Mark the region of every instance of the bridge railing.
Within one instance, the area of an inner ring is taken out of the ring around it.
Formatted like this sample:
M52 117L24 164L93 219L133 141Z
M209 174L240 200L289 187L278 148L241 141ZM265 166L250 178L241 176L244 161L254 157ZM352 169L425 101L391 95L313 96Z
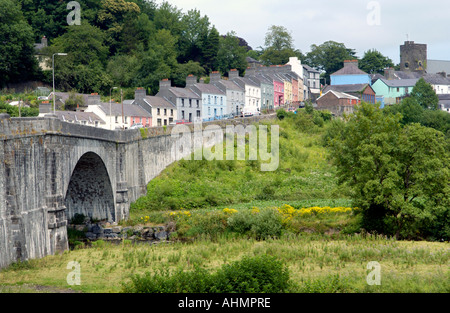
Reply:
M138 130L110 130L83 125L60 121L59 119L47 117L13 118L6 114L0 114L0 139L6 139L19 138L31 136L40 136L48 134L87 138L111 142L122 143L130 142L152 137L165 136L170 135L172 130L175 126L171 125L169 126L155 127ZM268 120L276 118L275 114L264 115L242 118L219 120L201 123L204 127L211 125L218 125L224 128L228 125L247 125L258 122L262 120ZM188 128L193 129L194 124L185 124Z

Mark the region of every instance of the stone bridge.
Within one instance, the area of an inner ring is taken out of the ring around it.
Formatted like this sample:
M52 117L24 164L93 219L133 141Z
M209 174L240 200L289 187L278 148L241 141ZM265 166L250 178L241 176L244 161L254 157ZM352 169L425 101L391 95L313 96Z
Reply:
M5 114L0 114L0 268L15 262L44 257L68 249L67 222L78 212L97 220L119 221L128 219L130 204L147 193L146 185L179 157L173 153L177 141L171 134L172 127L151 128L142 134L140 130L112 131L68 123L52 118L11 118ZM230 123L244 125L256 122L264 117L255 117L251 119L239 119L230 121L211 122L222 127ZM186 149L185 154L192 153Z

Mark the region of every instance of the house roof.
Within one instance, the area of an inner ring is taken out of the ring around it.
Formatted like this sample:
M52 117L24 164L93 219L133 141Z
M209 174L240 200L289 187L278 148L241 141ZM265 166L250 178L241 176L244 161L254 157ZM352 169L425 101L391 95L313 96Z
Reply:
M161 97L155 96L147 96L143 99L153 108L163 108L176 109L176 107L171 103L165 99Z
M105 121L104 121L94 113L90 112L86 112L64 111L56 111L55 113L60 120L69 122L76 121L85 121L89 123L93 123L96 121L100 123L101 124L105 124Z
M241 92L245 91L239 85L232 81L228 80L221 79L218 83L222 84L227 90L241 91Z
M349 85L328 85L324 88L324 92L331 90L339 92L348 93L362 92L369 86L371 85L367 84L351 84Z
M187 88L171 87L170 86L169 91L173 94L178 98L184 98L201 99L199 95Z
M450 85L450 79L442 76L443 75L437 74L427 74L423 77L426 82L431 84L434 85Z
M130 104L125 104L124 102L123 107L124 116L137 117L151 117L151 114L139 106L138 105ZM112 102L111 105L111 114L114 116L121 116L122 114L122 106L120 103ZM99 106L102 111L107 115L109 115L110 109L110 104L108 103L100 103Z
M359 69L356 63L346 63L343 68L332 74L329 76L346 75L369 75L369 74Z
M400 79L388 80L384 78L381 78L376 81L380 80L385 84L390 87L414 87L416 84L418 80L419 79Z
M225 95L225 93L219 89L219 88L212 84L199 83L194 85L195 88L202 93L213 94Z
M239 84L240 83L245 85L256 86L254 87L259 87L257 83L254 82L247 77L237 77L232 80Z
M318 100L320 99L329 93L331 93L335 95L338 99L345 99L356 100L360 100L359 98L343 92L333 91L335 90L330 90L317 99Z
M320 73L319 71L313 68L306 64L302 64L304 69L305 69L309 72Z

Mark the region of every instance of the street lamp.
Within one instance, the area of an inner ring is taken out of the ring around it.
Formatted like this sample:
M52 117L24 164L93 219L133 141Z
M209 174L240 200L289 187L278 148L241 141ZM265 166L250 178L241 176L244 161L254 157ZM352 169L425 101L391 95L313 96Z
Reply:
M52 61L53 79L53 112L55 116L56 114L56 110L55 93L55 74L54 57L55 55L62 56L67 56L67 53L54 53L52 57Z
M112 90L114 89L118 89L118 87L112 87L110 90L110 130L112 130L112 120L111 122L112 114L111 106Z

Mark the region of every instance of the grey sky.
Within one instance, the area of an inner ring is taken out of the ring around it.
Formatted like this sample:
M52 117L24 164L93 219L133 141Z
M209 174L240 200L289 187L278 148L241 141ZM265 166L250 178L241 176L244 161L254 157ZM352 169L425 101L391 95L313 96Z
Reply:
M329 0L175 0L167 1L185 12L195 8L208 17L222 35L233 30L241 37L245 39L254 49L264 45L264 39L267 29L272 25L281 25L290 30L294 39L294 45L304 53L309 52L312 44L320 44L326 41L331 40L344 43L346 47L355 49L358 57L362 57L365 51L374 48L391 58L395 63L399 63L399 47L409 36L409 40L428 45L428 59L450 60L450 32L448 28L450 17L450 1L444 0L349 0L343 1ZM161 4L161 0L155 2Z

